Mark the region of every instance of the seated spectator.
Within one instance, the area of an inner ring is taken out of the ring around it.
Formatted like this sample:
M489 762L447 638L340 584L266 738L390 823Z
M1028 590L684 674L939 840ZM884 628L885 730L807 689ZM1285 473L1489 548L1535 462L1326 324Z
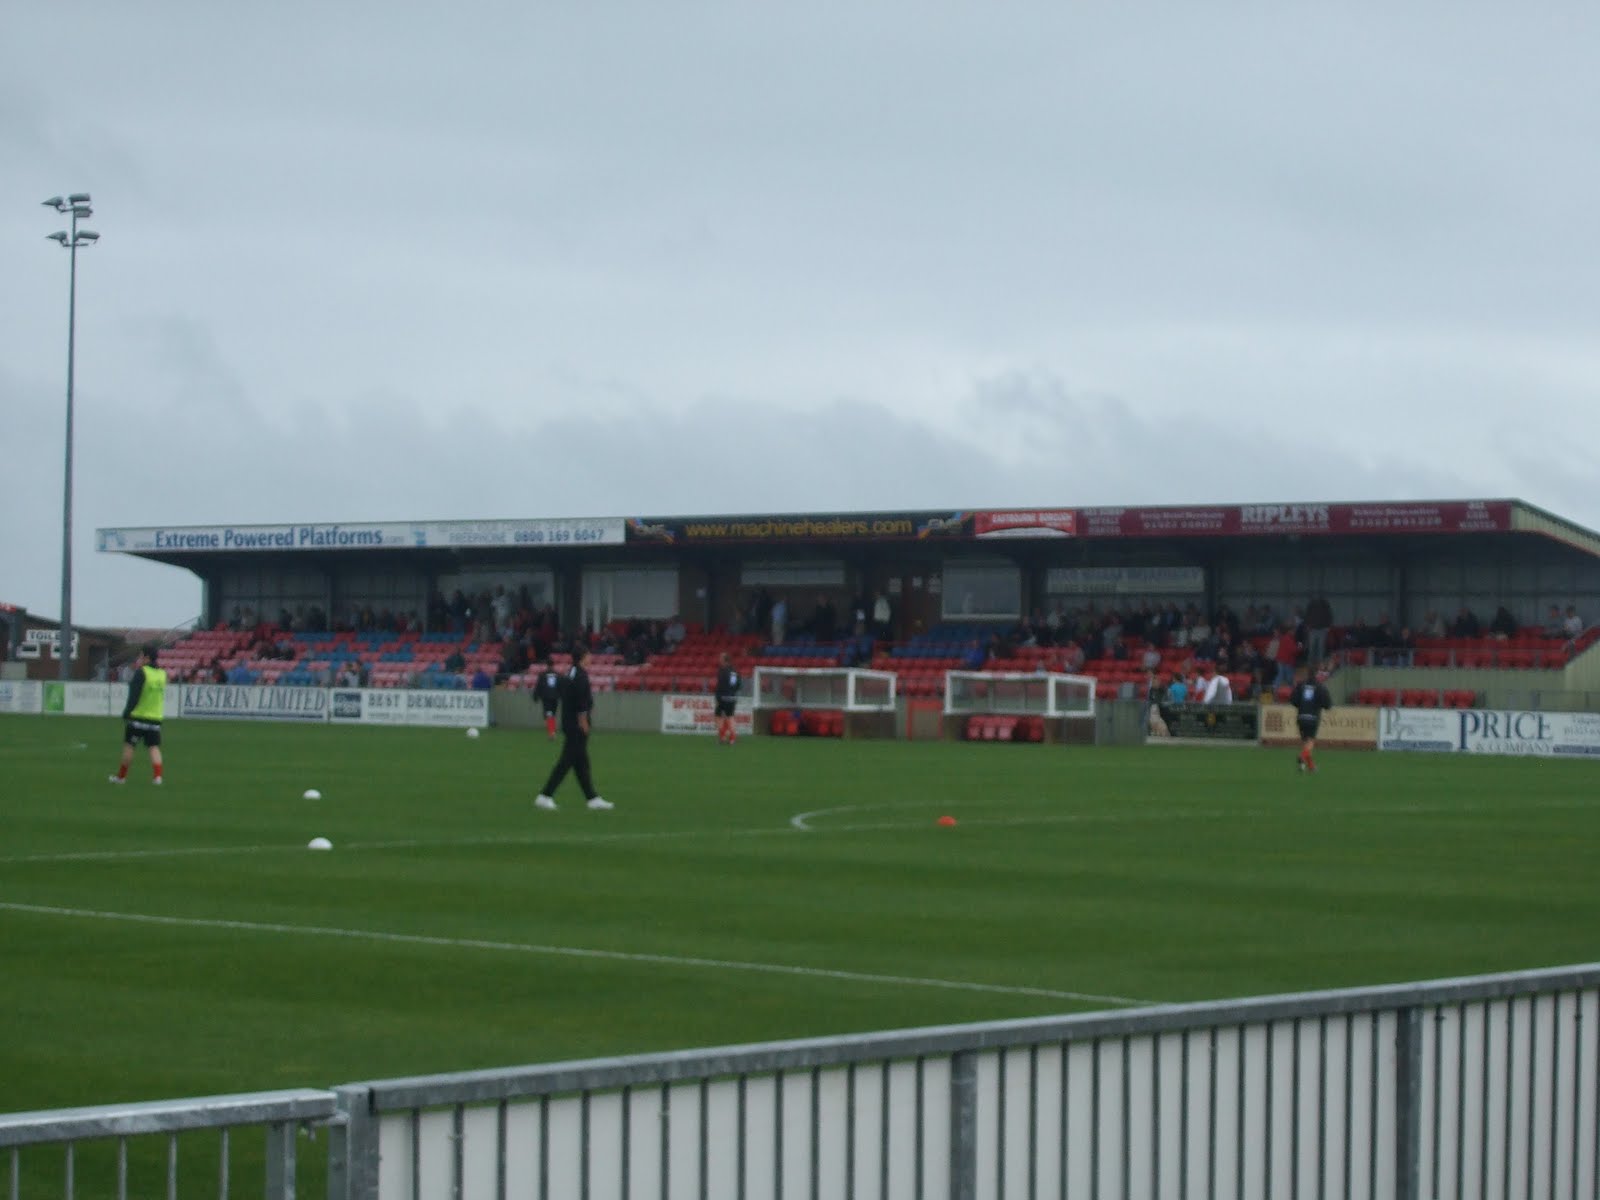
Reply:
M1191 645L1192 620L1185 616L1180 624L1171 631L1167 643L1169 647L1182 649Z
M465 660L460 647L455 647L444 661L444 670L450 673L459 673L465 670Z
M1481 626L1477 617L1469 608L1463 605L1460 609L1456 619L1451 628L1451 636L1462 639L1475 639L1481 636Z
M1141 667L1148 672L1152 672L1160 665L1161 657L1159 649L1152 644L1147 644L1141 656Z
M687 635L686 627L678 615L674 615L664 629L662 634L663 644L666 651L671 652L675 651Z
M1565 620L1559 605L1551 605L1548 610L1547 617L1542 630L1543 635L1548 638L1563 638L1569 636L1566 632L1565 625Z
M1447 626L1442 617L1435 611L1430 610L1425 616L1421 635L1428 638L1444 638L1448 636Z
M337 686L348 688L358 688L362 686L362 676L360 664L358 660L351 659L344 662L337 676Z
M1515 635L1517 631L1517 624L1514 618L1506 606L1502 605L1497 608L1489 627L1489 635L1499 640L1506 640Z
M1069 641L1064 648L1063 665L1065 672L1069 674L1080 674L1086 662L1086 657L1083 647L1078 643Z
M481 664L473 673L470 683L471 690L487 691L492 687L493 681L486 669Z
M1563 623L1563 632L1570 639L1576 640L1585 632L1585 626L1574 605L1569 605L1566 610L1566 614Z
M1253 643L1247 640L1240 643L1232 656L1231 665L1235 672L1258 675L1261 665L1261 655Z

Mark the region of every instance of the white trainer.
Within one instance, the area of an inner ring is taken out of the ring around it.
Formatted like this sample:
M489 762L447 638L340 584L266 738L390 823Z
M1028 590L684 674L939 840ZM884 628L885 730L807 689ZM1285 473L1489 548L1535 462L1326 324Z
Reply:
M598 796L587 801L587 807L592 810L609 810L614 808L613 804Z
M117 775L110 775L108 778L108 782L119 785L123 784L125 782L124 778Z
M557 805L553 798L543 794L539 794L534 801L536 807L547 810L555 810Z
M159 786L163 785L164 781L163 777L154 777L152 780L153 785Z

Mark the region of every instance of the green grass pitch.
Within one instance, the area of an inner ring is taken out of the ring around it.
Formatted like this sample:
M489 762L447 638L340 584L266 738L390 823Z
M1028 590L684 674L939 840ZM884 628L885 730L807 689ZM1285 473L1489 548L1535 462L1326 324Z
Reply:
M598 782L616 811L587 812L570 780L554 814L530 804L556 752L541 732L401 730L174 721L167 732L168 784L154 788L141 750L126 786L106 783L119 749L120 723L88 719L0 717L0 1003L8 1019L0 1057L6 1110L270 1089L584 1057L1406 980L1595 961L1600 933L1600 815L1594 763L1324 752L1318 776L1295 774L1292 751L1081 748L746 739L730 750L705 739L598 733L592 746ZM332 852L308 851L312 836L330 838Z

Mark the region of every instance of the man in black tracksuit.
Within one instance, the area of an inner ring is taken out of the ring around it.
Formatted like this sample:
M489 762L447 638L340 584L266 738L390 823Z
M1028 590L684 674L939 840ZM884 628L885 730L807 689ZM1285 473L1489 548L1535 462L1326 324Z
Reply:
M561 756L535 802L537 807L553 811L557 806L553 796L569 770L574 771L591 810L612 809L613 805L599 796L593 785L588 752L593 696L585 665L589 656L588 648L580 644L573 649L572 665L562 685L561 714L564 742Z

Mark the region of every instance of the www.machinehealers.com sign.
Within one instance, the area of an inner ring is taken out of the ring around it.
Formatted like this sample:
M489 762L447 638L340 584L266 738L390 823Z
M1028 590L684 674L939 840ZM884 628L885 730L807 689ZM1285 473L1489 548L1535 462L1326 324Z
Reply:
M510 546L617 545L624 541L625 527L622 518L583 518L437 522L201 526L98 529L97 548L102 552L139 554L346 550L407 548L459 548L475 546Z

